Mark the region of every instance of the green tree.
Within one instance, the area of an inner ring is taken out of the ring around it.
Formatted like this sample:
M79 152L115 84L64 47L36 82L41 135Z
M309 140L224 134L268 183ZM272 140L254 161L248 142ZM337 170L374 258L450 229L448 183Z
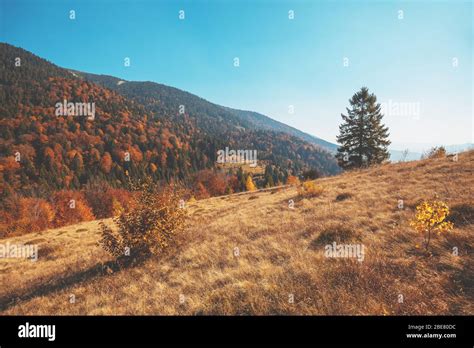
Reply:
M76 153L76 154L73 159L72 164L72 168L75 173L76 176L80 176L82 174L83 168L84 168L82 155L80 153Z
M349 101L351 107L347 109L347 115L341 114L343 121L339 128L340 130L337 140L341 145L338 149L336 157L340 166L345 169L358 168L374 164L381 163L390 157L387 148L390 143L388 129L382 122L383 115L381 112L381 107L374 94L369 94L368 88L362 86L361 90L354 94Z
M265 172L264 176L265 180L265 187L271 187L275 186L273 177L274 175L273 170L271 165L267 165L265 168Z

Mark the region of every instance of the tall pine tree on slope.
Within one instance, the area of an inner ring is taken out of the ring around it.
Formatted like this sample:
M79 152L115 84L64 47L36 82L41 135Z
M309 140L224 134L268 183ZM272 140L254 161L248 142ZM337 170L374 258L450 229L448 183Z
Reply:
M347 115L341 114L343 121L339 128L340 130L337 140L341 145L338 149L336 157L340 166L345 169L358 168L381 163L389 158L389 153L387 148L390 143L388 129L382 122L381 106L377 102L377 97L373 94L369 94L368 88L362 86L361 90L354 94L349 101L351 107L347 109Z

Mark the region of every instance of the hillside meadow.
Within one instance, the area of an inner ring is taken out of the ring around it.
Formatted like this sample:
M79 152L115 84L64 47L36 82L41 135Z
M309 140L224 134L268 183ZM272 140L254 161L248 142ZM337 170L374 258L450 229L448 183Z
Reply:
M258 192L205 199L187 205L188 217L185 229L163 255L136 264L118 267L99 245L99 221L91 221L36 233L2 239L1 243L39 245L38 261L19 259L0 259L0 313L4 315L32 314L75 315L236 315L392 315L469 314L474 312L474 256L474 203L473 186L474 151L459 154L457 162L449 157L383 165L316 180L320 192L312 197L301 197L296 186ZM429 254L422 249L422 237L409 226L417 205L423 200L435 198L446 202L451 210L449 219L454 223L454 230L432 239ZM364 244L365 258L360 262L353 258L329 258L324 255L325 245L334 242Z

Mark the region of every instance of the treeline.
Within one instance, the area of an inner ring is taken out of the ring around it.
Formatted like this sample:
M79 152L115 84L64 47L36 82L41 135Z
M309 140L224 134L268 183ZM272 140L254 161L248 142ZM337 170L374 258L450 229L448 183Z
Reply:
M80 189L66 189L46 191L39 195L27 196L14 192L4 194L0 202L0 237L31 232L97 219L112 217L124 210L128 211L132 206L134 192L129 188L130 175L127 170L124 175L128 184L127 188L114 188L108 182L97 179L93 182L89 182ZM199 171L192 176L188 184L173 180L169 182L164 180L156 182L156 186L180 186L185 193L182 198L185 202L217 196L255 190L259 188L279 185L294 180L294 176L285 176L283 172L279 171L271 166L267 166L263 175L254 175L244 172L241 167L226 170L219 170L209 169ZM134 179L135 182L141 179Z
M89 182L80 190L65 189L45 192L40 196L25 196L14 192L3 197L0 201L0 238L8 236L21 234L59 227L84 221L113 217L123 211L128 211L133 208L134 197L137 193L130 189L130 178L129 173L125 171L125 176L128 183L127 189L113 187L106 181L99 181ZM255 190L259 188L278 186L284 184L293 184L299 179L293 175L285 176L283 172L271 166L267 166L263 175L253 175L244 171L240 167L227 170L217 170L209 169L199 171L192 176L191 183L185 186L184 183L173 180L169 183L165 181L156 182L156 186L180 186L183 190L183 202L193 202L198 199L204 199L210 197ZM304 178L311 179L318 177L318 173L313 170L305 173ZM140 181L139 178L132 181Z
M11 195L2 201L2 206L0 210L0 237L39 231L49 228L58 227L83 221L93 220L96 218L105 218L113 216L121 211L130 209L131 198L133 193L123 189L113 189L105 185L93 185L81 191L63 190L54 192L48 197L43 198L33 197L23 197L17 194Z

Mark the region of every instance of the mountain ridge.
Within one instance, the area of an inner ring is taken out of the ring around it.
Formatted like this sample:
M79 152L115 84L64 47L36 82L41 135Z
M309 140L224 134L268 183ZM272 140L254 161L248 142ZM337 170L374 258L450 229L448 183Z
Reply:
M213 107L219 108L228 111L240 119L248 122L257 129L277 131L293 135L320 147L330 152L335 152L338 146L320 138L304 132L296 128L255 111L237 109L217 104L199 96L176 87L169 86L164 84L152 81L131 81L118 78L114 76L102 74L93 74L70 69L69 70L93 82L101 84L108 88L116 90L123 93L127 89L130 84L152 86L162 89L162 92L168 92L165 90L172 90L192 98L195 98Z

